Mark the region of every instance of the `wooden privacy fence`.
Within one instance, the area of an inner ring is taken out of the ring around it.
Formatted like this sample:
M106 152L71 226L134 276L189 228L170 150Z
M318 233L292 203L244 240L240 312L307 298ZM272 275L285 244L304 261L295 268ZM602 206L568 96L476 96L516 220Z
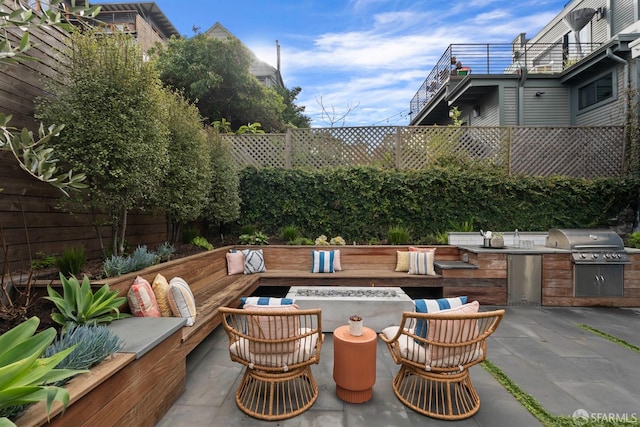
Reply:
M624 162L624 126L600 127L416 127L379 126L375 127L349 127L293 129L284 134L259 134L223 135L232 142L234 159L240 167L250 166L291 168L298 167L319 168L341 166L370 165L396 168L400 170L422 169L440 158L461 158L479 162L488 162L513 174L543 176L560 175L585 178L622 175Z

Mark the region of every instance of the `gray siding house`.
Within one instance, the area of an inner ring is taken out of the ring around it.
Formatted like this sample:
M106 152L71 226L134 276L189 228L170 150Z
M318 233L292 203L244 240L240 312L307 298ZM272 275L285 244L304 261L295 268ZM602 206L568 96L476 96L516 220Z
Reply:
M639 85L639 74L634 46L640 51L640 0L573 0L566 4L562 11L532 38L520 33L511 43L497 44L453 44L449 46L410 102L410 125L446 125L452 123L448 113L455 106L461 111L464 124L472 126L601 126L624 125L627 105L635 105L637 100L628 101Z

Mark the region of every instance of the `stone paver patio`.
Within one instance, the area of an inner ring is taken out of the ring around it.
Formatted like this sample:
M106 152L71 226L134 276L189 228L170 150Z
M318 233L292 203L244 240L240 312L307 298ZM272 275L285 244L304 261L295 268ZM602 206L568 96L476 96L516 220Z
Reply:
M576 326L582 323L640 347L640 309L528 307L509 306L502 324L488 342L488 359L501 369L526 392L539 401L546 410L555 415L572 416L578 409L594 418L608 414L637 421L628 425L640 425L640 354ZM329 426L361 427L430 425L483 426L537 426L541 424L481 366L471 368L471 375L481 399L481 410L471 418L460 421L441 421L422 416L401 404L393 393L391 385L393 376L398 370L382 341L378 339L377 360L377 377L372 400L363 404L349 404L337 399L332 375L333 363L333 346L331 333L325 334L320 364L312 368L320 387L319 398L312 408L299 416L283 421L267 422L248 417L236 407L234 395L244 368L230 361L228 350L228 340L222 328L218 328L213 334L191 353L188 359L187 389L158 425L164 427L197 426Z

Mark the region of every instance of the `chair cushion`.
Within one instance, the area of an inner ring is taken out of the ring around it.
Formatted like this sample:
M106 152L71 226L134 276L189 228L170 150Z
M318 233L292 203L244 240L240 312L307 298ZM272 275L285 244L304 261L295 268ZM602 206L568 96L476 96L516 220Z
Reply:
M398 345L398 350L401 356L404 358L423 365L426 364L427 357L427 353L426 349L410 336L402 333L398 338L396 345ZM382 332L389 341L394 338L401 326L391 326L382 330Z
M173 277L169 283L169 289L168 298L173 314L177 317L183 317L187 319L186 326L193 326L196 318L196 309L195 300L190 288L186 281L179 277Z
M325 251L312 250L312 273L335 273L335 268L334 264L335 260L335 250Z
M237 251L233 252L227 252L226 256L228 275L240 274L244 273L244 255L242 252Z
M467 303L467 296L459 296L461 297L433 299L417 299L413 300L415 307L415 311L419 313L432 313L452 308L461 306ZM416 335L426 339L427 336L428 323L421 319L416 322Z
M255 364L273 367L283 367L304 362L309 360L316 355L316 347L318 338L318 334L314 334L307 336L296 341L295 350L291 352L285 353L266 354L262 353L254 353L250 351L250 341L245 338L241 338L230 346L230 352L236 356ZM299 335L309 333L312 329L304 328L300 328Z
M300 310L296 304L276 306L264 305L245 304L243 308L246 311L255 311L274 310L273 315L247 315L247 335L256 338L268 340L280 340L297 336L299 326L299 316L287 316L277 317L277 312L288 312ZM249 344L249 351L258 354L286 353L294 351L299 343L297 340L270 343L256 342L252 340Z
M261 249L256 250L250 249L246 249L241 251L244 256L244 274L250 274L264 272L266 271L266 268L264 260L263 250Z
M479 332L477 319L453 319L449 320L429 319L429 323L427 339L430 341L434 341L446 344L469 341L474 339L478 336ZM474 344L464 345L457 347L444 347L436 345L430 345L426 365L433 367L453 367L470 362L481 355L481 346L479 342ZM452 314L471 314L478 313L479 307L479 301L473 301L473 302L449 309L438 311L435 316L444 316Z
M417 275L435 275L434 260L434 251L414 251L409 253L409 265L408 274Z
M137 276L127 293L128 304L133 315L139 317L161 317L160 311L153 289L147 280L140 276Z

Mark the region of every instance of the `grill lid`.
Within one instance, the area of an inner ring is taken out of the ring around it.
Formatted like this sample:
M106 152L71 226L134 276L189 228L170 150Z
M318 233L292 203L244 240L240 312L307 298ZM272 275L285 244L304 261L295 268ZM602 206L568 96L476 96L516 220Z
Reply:
M577 250L624 250L624 245L622 239L618 234L610 230L604 229L550 229L546 242L546 246L560 249Z

